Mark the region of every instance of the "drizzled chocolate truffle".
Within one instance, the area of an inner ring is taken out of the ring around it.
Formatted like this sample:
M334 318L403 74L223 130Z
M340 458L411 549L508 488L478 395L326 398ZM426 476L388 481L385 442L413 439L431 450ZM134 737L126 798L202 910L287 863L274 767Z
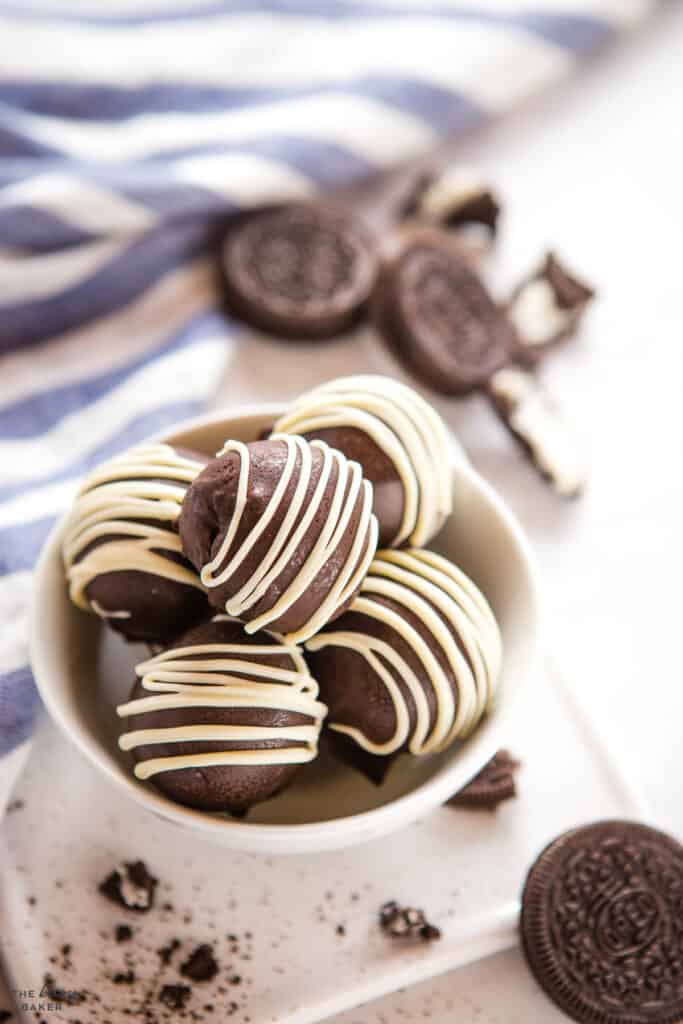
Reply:
M364 475L373 485L373 510L379 522L379 544L386 548L407 543L418 546L425 545L438 531L452 508L452 485L450 469L451 443L445 425L435 410L412 389L388 377L367 375L342 378L325 384L300 397L275 424L275 432L300 434L308 439L320 439L361 464Z
M213 606L242 621L248 634L263 628L285 635L289 641L298 642L311 636L348 606L360 587L377 545L377 522L372 512L372 485L363 478L361 467L321 441L308 442L296 436L276 435L271 440L248 443L228 441L216 459L212 460L189 488L180 519L180 532L185 552L199 572Z
M136 667L137 680L128 702L117 707L118 716L127 718L127 731L120 737L119 746L133 754L137 779L148 780L172 800L197 809L242 814L255 803L268 799L289 783L297 767L316 758L319 731L326 709L317 699L318 689L297 646L266 634L246 635L240 625L219 615L211 621L191 629L170 648Z
M165 444L143 444L102 464L88 478L79 493L66 526L62 549L71 600L82 609L94 613L130 640L165 643L209 612L207 602L198 576L183 554L176 526L185 491L205 462L202 456L183 452Z
M457 739L468 736L491 706L496 694L501 663L501 641L498 627L487 601L472 581L448 560L427 550L378 551L358 597L346 614L305 644L311 669L320 685L322 697L329 709L329 728L346 739L346 749L360 748L356 764L377 781L391 757L403 751L423 755L444 750Z

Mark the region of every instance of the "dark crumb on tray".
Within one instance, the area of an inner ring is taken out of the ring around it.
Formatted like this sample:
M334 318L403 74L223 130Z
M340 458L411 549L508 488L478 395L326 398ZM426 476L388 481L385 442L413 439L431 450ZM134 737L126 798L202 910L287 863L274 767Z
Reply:
M143 861L139 860L134 862L126 862L116 867L99 885L99 891L106 897L124 908L140 912L148 912L154 904L154 895L158 881L149 871Z
M211 980L218 972L219 968L212 951L211 947L207 944L202 944L195 949L184 963L180 967L181 974L198 982Z
M447 801L448 805L461 808L493 811L503 802L517 796L515 774L521 763L513 758L509 751L501 749L494 756L466 786Z
M159 1001L172 1010L183 1010L192 992L191 987L183 984L173 985L168 984L163 986L159 994Z
M120 984L133 985L136 980L136 976L132 969L129 969L124 972L117 972L113 977L113 982L118 985Z
M438 940L441 936L441 931L427 920L423 910L399 905L397 901L391 900L382 905L379 912L379 922L382 930L393 938L416 938L425 941Z
M173 937L167 945L157 950L157 953L163 965L167 966L170 962L173 955L181 945L180 940Z

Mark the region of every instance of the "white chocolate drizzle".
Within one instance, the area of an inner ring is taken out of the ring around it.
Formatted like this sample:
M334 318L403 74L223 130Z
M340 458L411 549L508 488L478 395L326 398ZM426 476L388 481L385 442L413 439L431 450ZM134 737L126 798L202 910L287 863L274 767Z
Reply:
M119 739L119 747L127 752L141 746L203 742L249 743L248 748L150 758L139 761L133 770L139 779L146 780L160 772L217 766L295 765L311 761L316 757L319 734L327 709L317 698L318 688L297 646L273 635L263 644L229 643L196 644L165 651L138 665L135 670L142 687L151 694L131 700L117 707L117 714L122 717L181 709L187 711L188 724L181 726L139 729L123 733ZM311 719L310 724L274 726L233 724L219 725L192 725L192 711L199 708L244 709L296 712ZM291 668L285 669L268 663L269 659L284 656L290 660ZM263 742L276 739L291 745L272 748L260 746ZM227 618L219 615L213 621Z
M127 619L131 617L131 612L124 610L106 610L95 600L90 600L90 607L93 612L101 618L106 619Z
M182 555L180 538L173 528L180 512L182 500L189 485L202 468L202 463L183 456L169 445L159 443L139 445L99 466L87 479L79 492L65 530L63 553L71 599L80 608L93 611L101 617L122 619L131 615L124 609L110 611L88 600L86 589L95 577L105 573L127 570L134 570L166 578L201 589L200 580L191 569L164 556L163 551ZM97 546L81 555L91 545L102 540Z
M214 558L201 568L201 581L208 589L227 582L239 568L271 523L281 521L275 536L250 576L226 603L227 615L242 620L246 633L253 633L274 623L305 593L344 540L358 499L362 501L360 514L348 556L333 582L308 620L286 636L286 640L297 643L311 636L320 629L357 589L374 555L378 530L376 518L372 513L372 485L363 479L361 466L320 441L307 442L299 437L275 434L271 439L286 444L287 455L281 476L264 512L238 548L232 550L248 501L250 458L248 445L229 440L218 454L236 453L241 461L234 510L224 538ZM328 515L312 549L294 578L268 609L256 617L248 618L248 611L262 599L293 558L326 498L330 500ZM306 504L306 497L313 474L312 447L322 453L322 468L312 496ZM292 480L296 483L291 499L285 504L284 497ZM331 483L336 465L336 482Z
M442 420L432 407L413 390L400 382L384 376L362 375L334 380L315 389L295 401L286 414L277 421L274 428L277 432L303 434L342 427L354 428L368 435L394 466L403 489L403 515L399 530L389 545L395 547L407 542L416 546L424 545L437 533L452 509L452 491L450 461L452 441Z
M368 752L387 756L407 746L412 754L421 755L446 749L454 740L467 736L492 706L496 696L502 661L502 647L499 629L490 606L476 585L459 569L443 557L427 550L379 551L350 610L389 626L414 654L422 667L421 680L400 652L402 644L386 642L361 631L331 629L307 641L306 648L310 653L334 646L353 650L366 660L386 688L395 709L395 733L383 743L373 742L360 728L336 722L329 723L329 728L347 735ZM418 619L431 642L408 619L376 599L386 597ZM408 704L396 680L401 679L413 699L416 715L411 736ZM433 691L437 711L430 731L430 707L424 689L424 677ZM454 687L435 651L440 651L456 682Z

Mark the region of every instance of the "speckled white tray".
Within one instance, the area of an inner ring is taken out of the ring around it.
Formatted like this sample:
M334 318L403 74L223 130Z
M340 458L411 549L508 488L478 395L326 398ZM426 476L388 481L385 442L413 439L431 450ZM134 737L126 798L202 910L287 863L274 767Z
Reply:
M102 780L49 722L45 722L15 796L26 804L5 818L0 839L0 940L9 982L15 988L40 990L46 970L64 987L92 993L84 1004L46 1012L44 1020L98 1024L171 1020L156 998L161 985L181 981L177 966L196 943L211 942L222 970L215 981L194 985L186 1019L254 1024L311 1022L514 944L518 894L526 869L537 852L552 836L579 822L607 816L645 816L643 804L550 665L529 688L526 703L509 738L509 747L523 760L518 797L492 814L439 809L417 824L386 839L337 853L275 859L227 852L150 815ZM120 910L97 893L97 884L121 859L144 859L161 880L158 907L146 916ZM377 928L377 908L391 897L423 908L444 933L440 943L411 945L389 941ZM171 965L162 971L156 950L175 936L183 942ZM112 974L126 968L126 953L132 954L137 981L134 987L112 983ZM133 942L117 945L112 935L118 923L130 923L136 932ZM68 942L73 948L66 969L59 949ZM142 1008L146 995L155 1015L145 1018ZM166 900L174 905L173 913L160 908Z

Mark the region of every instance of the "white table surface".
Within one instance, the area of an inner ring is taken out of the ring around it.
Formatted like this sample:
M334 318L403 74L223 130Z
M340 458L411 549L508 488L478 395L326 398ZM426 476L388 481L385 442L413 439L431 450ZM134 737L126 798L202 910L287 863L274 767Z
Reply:
M681 247L683 236L683 118L683 9L671 3L636 36L596 59L579 77L458 148L459 159L482 167L507 199L504 229L493 273L501 289L534 263L544 247L552 246L600 289L600 299L580 340L549 359L543 376L576 425L591 462L590 488L580 503L562 504L538 480L480 400L438 404L482 472L495 482L525 525L539 556L545 587L547 634L556 657L604 724L649 798L655 822L683 838L683 774L679 759L683 702L678 653L680 626L679 574L683 568L678 531L683 520L683 339ZM428 1019L434 1024L509 1024L566 1020L537 990L518 953L511 951L336 1018L334 1024L367 1024ZM236 350L222 389L224 396L284 397L336 373L387 369L386 358L366 331L352 340L304 351L292 375L292 352L256 338Z
M509 280L545 245L553 245L600 286L601 298L580 341L549 361L544 376L580 429L591 463L591 487L579 504L558 508L521 460L501 473L500 462L511 459L502 434L493 448L488 432L479 440L486 409L470 409L456 420L476 464L497 483L526 526L540 558L546 590L548 622L556 655L612 735L642 786L659 825L683 838L683 772L680 759L683 716L683 684L680 667L682 545L679 534L683 518L683 288L680 277L683 236L683 10L672 3L621 48L602 55L581 77L457 150L462 158L484 168L509 198L500 263L502 280ZM334 1024L378 1024L429 1019L431 1024L524 1024L567 1020L537 989L517 951L500 955L337 1018Z
M507 199L504 228L494 271L501 289L534 263L544 247L552 246L600 289L600 298L579 341L549 359L543 376L579 431L591 466L590 488L580 502L563 505L539 481L479 399L439 405L480 470L493 480L523 521L539 556L545 587L548 635L555 655L611 735L650 802L655 823L683 838L683 771L680 764L683 694L678 648L681 631L679 590L683 561L679 532L683 519L683 117L683 9L671 3L633 37L599 57L575 79L457 149L459 159L483 168ZM537 989L517 951L498 956L335 1018L335 1024L366 1024L429 1019L432 1024L523 1024L566 1020ZM258 391L266 398L299 391L321 378L359 369L383 370L387 365L374 340L362 334L354 341L312 351L293 382L287 349L263 343L250 345L235 358L224 388L225 396Z

